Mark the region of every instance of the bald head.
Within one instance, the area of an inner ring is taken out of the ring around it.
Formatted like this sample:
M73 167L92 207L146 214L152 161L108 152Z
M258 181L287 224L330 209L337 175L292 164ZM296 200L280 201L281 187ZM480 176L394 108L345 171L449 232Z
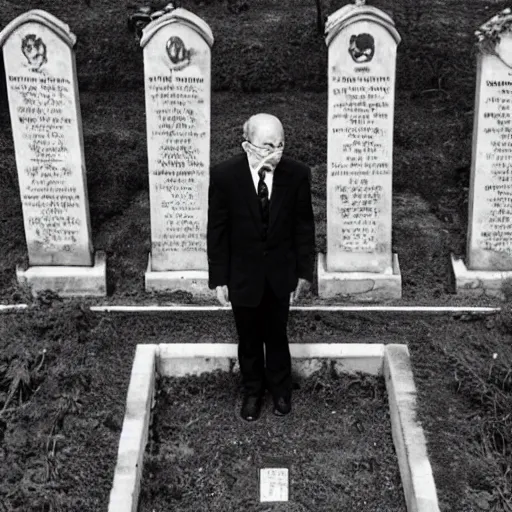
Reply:
M276 149L279 147L284 147L284 130L281 122L277 117L269 114L260 113L250 117L244 124L243 131L244 139L259 147L267 147L270 149Z

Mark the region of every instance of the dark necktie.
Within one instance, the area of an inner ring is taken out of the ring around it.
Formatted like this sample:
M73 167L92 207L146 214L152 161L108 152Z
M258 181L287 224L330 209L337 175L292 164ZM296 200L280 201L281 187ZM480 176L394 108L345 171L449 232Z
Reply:
M258 184L258 197L260 204L260 210L264 227L264 235L265 237L268 228L269 216L269 195L268 188L264 181L265 175L265 170L259 170L258 174L260 178Z

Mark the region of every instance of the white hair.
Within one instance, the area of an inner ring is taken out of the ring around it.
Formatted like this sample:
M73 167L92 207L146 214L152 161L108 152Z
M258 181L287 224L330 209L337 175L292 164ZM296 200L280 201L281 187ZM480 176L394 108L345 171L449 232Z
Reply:
M243 128L243 136L244 140L249 141L253 140L255 129L254 123L252 122L254 116L252 116L244 123Z

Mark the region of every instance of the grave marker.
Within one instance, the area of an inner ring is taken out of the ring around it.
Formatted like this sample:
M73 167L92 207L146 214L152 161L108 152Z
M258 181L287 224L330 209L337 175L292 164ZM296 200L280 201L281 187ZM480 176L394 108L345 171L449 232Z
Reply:
M392 169L396 52L400 37L391 18L382 11L358 1L356 5L348 4L330 16L326 24L326 43L328 48L328 140L327 191L327 256L319 255L319 293L321 297L348 296L356 300L373 300L387 298L399 298L401 294L401 281L397 256L391 252L392 216Z
M211 47L213 43L213 35L210 28L203 20L187 10L178 8L162 16L145 27L141 41L144 57L144 65L151 219L151 250L146 277L146 290L157 291L187 290L199 294L213 294L208 288L208 266L206 248L206 238L210 153Z
M288 468L260 468L260 502L279 502L288 501L289 497L289 483Z
M105 256L99 252L94 263L89 213L80 108L76 75L74 48L76 38L67 25L45 11L33 10L19 16L0 32L0 41L3 51L10 113L28 253L29 269L17 268L18 282L29 284L34 294L45 289L50 289L62 295L104 295L106 290L105 281Z
M510 166L512 159L512 98L512 33L502 34L501 41L496 44L494 53L479 53L477 60L477 71L472 170L469 207L468 244L468 267L473 270L512 270L512 173Z
M477 33L480 50L477 57L477 68L471 172L466 256L467 264L451 255L457 291L465 294L502 296L501 287L503 280L512 277L512 101L512 34L510 30L512 15L510 9L506 9L481 26Z

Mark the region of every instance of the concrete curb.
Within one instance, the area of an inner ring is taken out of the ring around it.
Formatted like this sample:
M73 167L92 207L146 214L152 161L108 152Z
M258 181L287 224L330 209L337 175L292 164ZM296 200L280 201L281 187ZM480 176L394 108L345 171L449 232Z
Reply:
M291 306L289 311L314 311L337 312L373 312L396 313L421 313L444 314L495 314L500 312L502 308L484 307L429 306L333 306ZM160 306L156 305L144 306L136 306L106 305L104 306L92 306L89 308L91 312L104 313L157 313L174 312L197 311L231 311L231 307L215 306L188 306L180 305Z
M292 344L290 349L294 371L302 376L310 374L320 366L322 359L335 360L337 370L348 373L359 372L384 375L389 402L393 441L395 446L408 512L439 512L436 489L426 447L426 442L423 430L415 418L416 405L416 390L407 345L389 344ZM178 376L208 372L218 369L229 371L236 366L237 344L183 344L137 345L128 392L126 411L121 435L108 512L137 512L145 449L147 444L151 413L153 407L156 376Z
M0 305L0 313L13 313L26 310L29 306L26 304L13 304L11 305Z
M376 375L381 374L384 354L384 344L305 344L290 343L290 349L294 374L303 377L309 375L321 367L322 361L327 358L334 360L336 369L347 373L361 372ZM221 344L209 343L187 344L176 343L172 344L160 344L157 362L157 372L163 376L184 376L188 374L196 374L218 370L229 371L238 367L237 356L237 344Z
M336 306L291 306L289 311L336 312L371 312L394 313L405 313L412 314L416 313L437 314L463 314L492 315L501 312L501 307L480 307L446 306ZM170 312L207 311L231 311L231 307L213 306L186 306L182 305L164 306L153 305L147 306L136 306L132 305L126 306L107 305L103 306L90 306L89 311L96 313L163 313ZM6 305L0 305L0 313L9 313L32 309L26 304L10 304Z
M155 365L159 346L139 344L136 348L136 352L132 369L126 404L126 410L119 444L117 461L114 474L113 486L111 491L108 512L137 512L142 474L144 452L147 444L151 409L154 401L155 381L156 376Z
M438 499L432 471L427 452L426 441L423 430L416 418L416 391L408 349L406 345L397 345L393 344L386 346L384 358L384 373L389 402L393 441L398 458L401 477L408 512L439 512Z

